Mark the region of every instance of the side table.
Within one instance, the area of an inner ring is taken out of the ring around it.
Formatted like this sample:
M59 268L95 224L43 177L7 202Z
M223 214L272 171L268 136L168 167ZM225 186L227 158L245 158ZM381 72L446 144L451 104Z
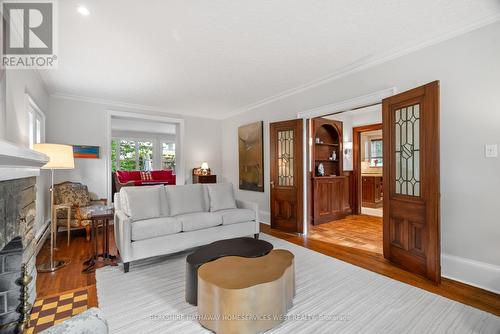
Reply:
M112 208L102 207L104 208L91 212L91 234L92 250L91 257L83 264L88 266L81 272L89 273L94 271L100 262L103 266L117 266L116 256L110 254L109 247L109 221L114 219L114 209ZM101 225L103 228L102 249L102 253L98 253L98 229Z

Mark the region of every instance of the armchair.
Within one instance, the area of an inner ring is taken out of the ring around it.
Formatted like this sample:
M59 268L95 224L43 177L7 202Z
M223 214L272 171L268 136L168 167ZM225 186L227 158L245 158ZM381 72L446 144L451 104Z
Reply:
M54 205L65 204L71 205L72 209L71 208L70 224L71 228L79 229L84 228L86 231L86 238L88 242L90 239L90 225L91 221L90 217L92 212L93 211L107 205L107 199L97 199L89 193L87 186L81 183L71 182L65 182L54 185ZM56 217L57 224L56 230L61 226L67 226L67 219L68 214L67 210L57 210Z

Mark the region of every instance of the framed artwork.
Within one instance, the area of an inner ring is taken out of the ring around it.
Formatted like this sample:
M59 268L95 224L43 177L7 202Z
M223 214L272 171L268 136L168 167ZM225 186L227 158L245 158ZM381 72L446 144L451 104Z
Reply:
M73 148L74 158L82 158L99 159L100 157L100 147L98 146L91 146L77 145L73 145Z
M264 167L263 163L264 159L263 154L263 121L257 122L238 127L239 157L239 189L261 192L264 192Z

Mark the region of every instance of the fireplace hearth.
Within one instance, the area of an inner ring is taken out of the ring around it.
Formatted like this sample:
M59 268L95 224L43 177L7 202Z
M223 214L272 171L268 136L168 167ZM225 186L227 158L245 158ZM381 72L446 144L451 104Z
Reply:
M21 317L18 308L21 303L20 299L21 293L20 286L15 282L22 277L22 264L26 263L28 274L34 278L28 287L29 300L32 304L36 296L36 281L35 254L34 222L36 211L35 200L36 192L35 177L26 178L4 181L0 181L0 333L14 333L16 324Z

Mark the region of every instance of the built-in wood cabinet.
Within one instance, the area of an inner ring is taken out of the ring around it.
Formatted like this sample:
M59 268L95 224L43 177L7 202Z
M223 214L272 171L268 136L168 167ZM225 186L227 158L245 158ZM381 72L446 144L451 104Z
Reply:
M311 188L312 194L310 198L312 211L312 223L315 225L329 222L343 218L351 213L349 191L349 178L343 174L342 122L320 118L316 118L311 121L312 129L313 141L311 149L311 164L314 169L311 174Z
M379 208L383 206L382 177L374 175L375 176L369 175L362 175L362 206L372 208Z

